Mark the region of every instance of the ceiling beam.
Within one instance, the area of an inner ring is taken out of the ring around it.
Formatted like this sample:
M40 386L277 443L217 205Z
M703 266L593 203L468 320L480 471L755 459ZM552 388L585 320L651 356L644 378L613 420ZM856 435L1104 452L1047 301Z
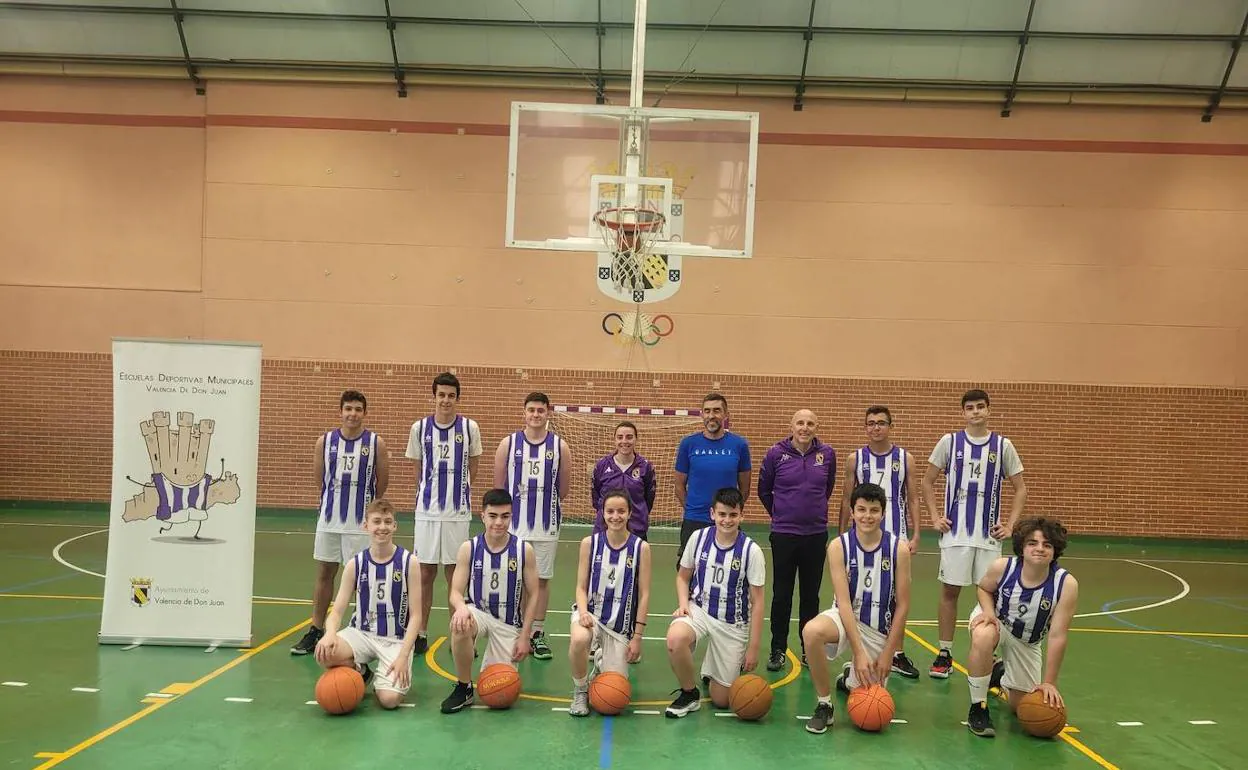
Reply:
M890 27L860 27L773 25L749 25L648 22L647 30L704 32L805 34L809 29L812 34L907 37L1011 38L1018 38L1018 29L933 29ZM1233 43L1239 38L1233 34L1178 33L1139 33L1032 30L1029 34L1030 39L1066 39L1089 40ZM179 10L184 16L227 17L278 20L327 21L373 23L385 18L377 14L326 13L203 8L184 8ZM111 6L86 4L19 2L0 0L0 8L37 12L111 13L168 15L173 11L157 6ZM525 19L492 19L404 16L391 16L396 24L508 27L531 27L534 21ZM585 21L539 20L541 27L552 28L596 30L600 26L607 29L632 29L631 21Z
M397 25L391 13L390 0L384 0L385 20L389 38L393 71L393 75L397 85L397 95L401 98L406 98L408 94L403 71L399 60L395 35Z
M183 61L188 75L194 86L197 95L203 95L207 92L205 86L199 76L190 54L183 25L183 14L179 11L176 0L170 0L170 8L172 12L183 55Z
M1248 12L1246 12L1237 37L1232 44L1232 50L1219 87L1212 97L1202 116L1201 120L1206 123L1211 122L1214 113L1218 108L1227 89L1228 82L1236 63L1238 55L1245 40L1245 34L1248 29Z
M810 51L813 40L813 29L817 0L811 0L808 24L803 36L805 40L799 81L796 86L794 106L794 111L802 111L804 104L804 95L806 87L806 78Z
M1029 35L1035 7L1037 0L1030 0L1024 28L1018 38L1019 48L1011 81L1000 115L1004 118L1010 117L1012 106L1017 94L1019 78L1026 48L1029 41Z

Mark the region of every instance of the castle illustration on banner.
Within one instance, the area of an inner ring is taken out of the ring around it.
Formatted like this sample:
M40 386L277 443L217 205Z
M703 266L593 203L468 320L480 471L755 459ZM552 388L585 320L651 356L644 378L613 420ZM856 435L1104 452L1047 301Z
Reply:
M169 532L175 525L196 523L195 534L189 539L198 540L209 509L216 505L237 503L241 493L238 477L235 473L225 471L223 458L220 476L214 478L205 471L216 421L203 418L196 423L192 412L177 412L177 429L171 429L170 412L155 411L151 419L140 422L139 430L146 444L151 468L150 482L138 481L127 474L126 479L142 486L142 492L127 500L121 519L126 522L144 521L154 517L162 524L159 533Z

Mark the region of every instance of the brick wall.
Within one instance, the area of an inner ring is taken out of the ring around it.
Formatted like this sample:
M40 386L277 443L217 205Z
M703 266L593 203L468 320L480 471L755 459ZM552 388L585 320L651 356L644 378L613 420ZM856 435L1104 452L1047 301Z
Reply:
M1024 461L1030 492L1028 511L1059 514L1076 533L1244 539L1248 531L1248 390L1003 383L974 383L536 370L460 367L456 370L464 386L463 411L481 422L487 457L502 436L520 425L521 399L531 390L545 390L555 403L696 407L715 381L730 400L733 429L750 439L756 467L767 447L785 435L793 411L804 406L815 409L822 422L821 437L836 448L839 462L862 441L862 415L866 403L889 404L895 416L894 440L924 458L942 433L961 426L958 399L968 387L985 386L994 399L993 426L1014 441ZM0 432L0 499L107 501L111 458L111 364L109 355L0 351L0 391L6 416ZM396 462L389 497L407 506L414 492L410 468L401 458L411 421L430 410L429 383L441 366L269 360L263 364L259 496L261 506L312 507L317 493L310 477L311 450L319 433L337 422L337 395L350 386L368 395L370 424L386 438ZM665 462L659 469L661 487L671 488L671 470Z

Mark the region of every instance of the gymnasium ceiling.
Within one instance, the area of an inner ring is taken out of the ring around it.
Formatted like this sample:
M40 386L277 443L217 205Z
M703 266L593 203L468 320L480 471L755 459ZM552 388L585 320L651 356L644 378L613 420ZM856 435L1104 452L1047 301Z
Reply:
M995 102L1003 111L1022 103L1094 103L1186 108L1208 120L1217 110L1248 108L1248 55L1238 56L1248 22L1248 0L657 0L649 5L646 42L647 103L663 92L790 97L796 107L818 97ZM0 2L0 73L172 78L203 90L215 79L372 82L393 87L397 94L424 83L570 89L614 103L627 102L634 8L632 0L124 0Z

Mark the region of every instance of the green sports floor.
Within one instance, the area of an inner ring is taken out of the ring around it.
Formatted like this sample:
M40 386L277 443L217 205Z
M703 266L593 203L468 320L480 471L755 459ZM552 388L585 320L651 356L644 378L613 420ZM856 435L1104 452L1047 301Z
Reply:
M1248 547L1076 539L1063 562L1080 580L1081 602L1060 684L1071 724L1057 740L1026 736L1001 703L994 704L997 738L976 739L963 726L969 698L962 672L943 682L926 677L936 638L936 543L928 541L917 558L907 650L924 673L918 681L890 679L899 721L878 735L853 729L839 699L836 726L823 736L807 735L799 718L809 714L815 697L807 676L793 657L780 673L758 672L774 681L775 705L763 721L749 724L709 707L678 721L660 716L675 684L664 654L664 618L676 605L672 573L675 533L663 529L652 534L656 564L651 623L642 662L632 669L635 703L621 717L572 719L565 712L570 684L566 654L567 613L581 528L565 528L547 624L556 658L521 663L525 697L510 711L475 709L446 717L437 708L451 688L444 590L440 581L431 626L432 652L415 662L408 707L385 713L369 698L349 717L329 717L310 701L319 671L313 660L288 654L307 624L312 575L310 516L263 515L257 523L253 647L247 650L101 646L96 643L107 542L106 515L98 511L6 508L0 519L0 768L262 768L362 766L400 761L422 767L491 768L538 765L544 770L571 768L765 767L770 768L884 767L1237 768L1248 766L1248 697ZM955 659L966 654L966 635L959 630ZM973 597L964 591L960 616L968 615ZM402 530L399 542L410 542L410 522Z

